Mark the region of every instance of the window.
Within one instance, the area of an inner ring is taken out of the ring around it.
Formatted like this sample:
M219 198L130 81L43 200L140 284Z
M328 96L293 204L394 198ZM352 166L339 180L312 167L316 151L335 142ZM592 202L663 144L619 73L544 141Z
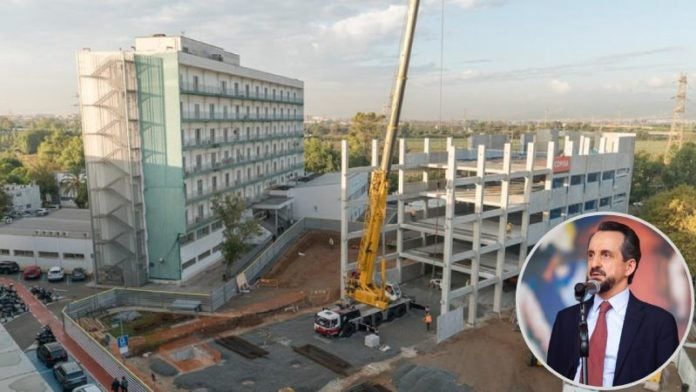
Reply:
M215 231L219 230L223 228L223 224L222 221L216 221L211 225L212 229L212 231Z
M84 259L84 254L78 253L63 253L63 258L66 259L80 259L80 260Z
M28 250L14 250L14 256L27 257L34 257L34 251Z
M0 249L0 255L10 255L10 250L8 249Z
M585 202L584 210L586 211L595 210L597 207L597 202L596 200L593 200Z
M600 198L600 207L608 206L610 203L611 197Z
M190 267L196 263L196 257L192 258L183 263L182 266L183 269L186 269Z
M198 76L193 76L193 87L194 91L198 91L199 85L199 80Z
M209 117L212 118L210 119L215 118L215 105L213 104L209 104Z
M593 173L589 173L587 176L587 182L589 183L593 182L597 182L599 177L599 172L595 172Z
M199 179L198 181L197 179L197 192L199 196L203 194L203 180Z
M200 144L201 142L201 129L199 128L197 129L195 129L195 140L196 144Z
M192 232L190 232L180 238L180 244L183 245L193 242L195 238L195 234Z
M245 86L245 96L247 96L248 98L249 94L249 86L247 83Z
M202 157L199 153L199 155L196 155L196 169L199 170L201 169L202 163Z
M571 186L574 185L578 185L582 184L583 178L583 176L581 175L574 175L572 176L571 177Z
M230 185L230 173L225 173L225 187L229 187Z
M614 171L608 171L602 173L602 180L610 180L614 178Z
M213 192L217 191L217 176L213 176L212 179L212 186Z
M198 229L196 235L197 239L199 239L203 237L208 235L210 233L209 226L205 226L205 227Z
M565 182L566 177L563 177L559 178L554 178L552 182L552 188L555 189L563 187Z
M236 81L234 84L234 93L235 95L239 95L239 85Z
M194 116L196 119L200 118L200 105L198 104L194 104Z
M621 193L616 195L615 194L613 202L616 203L621 203L625 201L626 197L626 193Z
M49 252L39 251L38 253L38 257L43 258L59 258L59 253L57 252Z
M210 250L208 250L202 253L197 256L198 261L202 261L201 260L206 258L206 257L210 256L211 253Z
M215 143L216 136L216 132L214 128L213 128L209 130L210 141L211 143Z
M224 128L223 133L224 142L228 142L228 135L229 137L228 133L229 129L228 128Z
M568 215L580 213L582 206L581 202L577 204L573 204L568 206Z
M626 176L630 173L630 169L628 168L621 168L623 169L618 169L616 172L616 177L622 177Z
M204 207L202 204L198 206L198 212L197 221L203 218L204 214Z
M220 244L213 247L212 252L219 252L221 250L222 246Z
M259 91L259 86L256 86L255 89L255 96L258 97L260 96Z
M550 212L550 219L554 219L559 218L562 216L562 209L560 208L555 208L557 209L552 209Z
M221 90L223 94L225 94L227 89L227 83L228 82L224 81L219 82L221 83Z

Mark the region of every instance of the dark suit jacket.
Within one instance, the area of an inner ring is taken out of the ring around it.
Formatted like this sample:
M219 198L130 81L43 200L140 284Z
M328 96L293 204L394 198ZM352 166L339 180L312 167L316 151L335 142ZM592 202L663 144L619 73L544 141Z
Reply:
M676 322L672 314L661 308L639 300L630 292L623 328L621 334L613 383L614 386L624 385L640 379L651 374L670 359L679 345L677 327ZM547 357L547 364L556 371L570 380L574 379L580 359L580 345L578 327L580 316L580 304L563 309L557 314L550 341ZM586 303L587 312L591 308L593 299Z

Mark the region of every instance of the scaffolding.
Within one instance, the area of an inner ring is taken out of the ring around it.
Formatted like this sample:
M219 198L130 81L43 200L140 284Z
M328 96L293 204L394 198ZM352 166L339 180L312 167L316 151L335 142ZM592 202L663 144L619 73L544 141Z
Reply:
M515 151L508 142L496 149L471 141L475 148L465 149L456 147L451 137L446 140L444 151L432 151L429 138L424 140L422 152L407 152L405 139L399 141L398 164L392 167L398 174L398 190L387 199L397 205L396 223L385 222L383 238L395 234L396 250L390 253L383 249L383 257L390 262L388 280L401 282L403 263L421 263L421 275L431 274L441 291L440 314L445 315L460 308L467 324L475 324L479 310L479 294L482 289L493 287L493 313L502 311L504 281L518 275L530 249L546 232L564 220L583 212L611 210L627 213L635 138L633 134L606 134L598 140L582 135L541 143L527 143ZM347 178L351 173L369 171L377 164L377 142L373 142L372 167L349 168L347 142L342 142L342 164L341 291L345 299L345 278L357 266L348 260L348 240L361 237L362 231L348 232L348 209L353 205L367 200L348 200ZM603 205L599 201L608 199L608 203Z
M77 55L81 114L94 246L95 276L98 284L141 286L147 279L147 257L143 214L141 160L134 54L130 52L97 53L85 50Z

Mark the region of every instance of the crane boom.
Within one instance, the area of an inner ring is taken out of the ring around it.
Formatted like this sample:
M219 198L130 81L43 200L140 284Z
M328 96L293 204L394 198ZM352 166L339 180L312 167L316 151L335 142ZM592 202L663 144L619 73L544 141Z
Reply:
M373 170L369 191L369 205L366 213L364 228L359 250L358 261L359 277L348 277L347 292L348 296L360 302L384 309L390 304L385 288L385 265L383 260L381 267L382 278L379 286L375 285L373 278L380 237L384 224L389 184L388 178L398 127L405 88L419 4L419 0L410 0L406 27L401 50L399 67L392 97L390 115L386 133L380 167Z

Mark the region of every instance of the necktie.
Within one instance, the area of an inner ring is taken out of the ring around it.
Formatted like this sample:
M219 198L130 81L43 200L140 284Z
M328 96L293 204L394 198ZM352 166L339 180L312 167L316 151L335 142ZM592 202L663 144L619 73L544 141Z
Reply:
M607 331L606 314L609 309L611 309L611 303L604 301L600 304L599 313L596 325L590 340L588 364L588 384L594 386L603 386L603 378L604 362L607 340Z

